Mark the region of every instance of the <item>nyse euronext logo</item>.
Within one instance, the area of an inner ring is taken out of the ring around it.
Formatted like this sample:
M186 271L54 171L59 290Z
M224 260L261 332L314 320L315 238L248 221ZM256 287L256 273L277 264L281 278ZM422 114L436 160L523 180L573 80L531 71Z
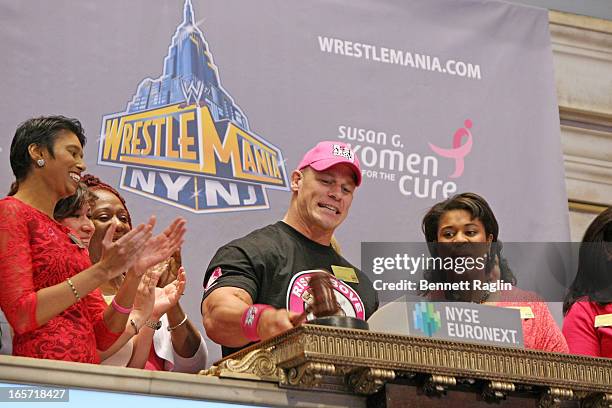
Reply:
M440 312L435 310L433 303L427 302L419 302L414 305L413 318L414 327L430 337L438 331L441 327L441 319Z
M103 116L97 163L122 168L121 188L197 213L233 211L269 208L266 188L288 190L287 176L281 151L273 145L251 131L247 118L221 84L218 70L202 33L195 23L191 0L185 0L183 21L177 28L166 56L162 75L156 79L147 78L140 83L136 93L124 112Z

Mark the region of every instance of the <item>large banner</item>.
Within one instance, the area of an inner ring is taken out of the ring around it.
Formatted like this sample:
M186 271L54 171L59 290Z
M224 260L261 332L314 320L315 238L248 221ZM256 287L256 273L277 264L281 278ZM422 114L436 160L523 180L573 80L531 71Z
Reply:
M183 303L193 321L201 324L200 303L204 270L218 246L283 217L289 202L288 178L303 154L322 139L351 143L362 165L364 182L357 190L349 216L336 235L346 258L359 265L361 241L423 241L420 223L429 206L457 192L474 191L487 198L500 222L500 239L507 241L567 241L569 231L547 11L495 1L469 0L199 0L17 1L1 0L0 5L1 99L0 132L0 184L7 191L13 179L8 160L11 139L19 122L36 115L59 114L80 118L90 139L85 151L89 170L124 193L135 222L157 213L163 225L178 215L187 218L189 231L182 255L189 283Z

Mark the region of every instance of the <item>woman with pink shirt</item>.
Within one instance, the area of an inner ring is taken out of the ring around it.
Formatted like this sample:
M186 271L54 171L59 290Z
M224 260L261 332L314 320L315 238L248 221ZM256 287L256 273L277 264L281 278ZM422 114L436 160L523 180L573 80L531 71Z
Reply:
M612 207L609 207L596 217L586 230L584 237L580 246L577 276L569 289L564 302L564 315L563 331L571 353L600 357L612 358Z
M467 257L480 258L484 267L475 267L459 273L452 269L436 269L427 271L425 277L431 282L473 282L477 281L489 283L499 279L512 284L512 290L492 292L471 287L467 290L430 292L425 294L430 300L445 301L457 301L481 303L502 307L522 308L530 311L529 316L521 316L523 328L525 347L531 349L559 352L567 352L568 348L564 338L549 311L546 303L533 293L516 288L516 279L502 253L502 244L498 240L499 226L491 208L484 198L474 193L462 193L454 196L433 206L423 218L422 227L432 256L446 258Z

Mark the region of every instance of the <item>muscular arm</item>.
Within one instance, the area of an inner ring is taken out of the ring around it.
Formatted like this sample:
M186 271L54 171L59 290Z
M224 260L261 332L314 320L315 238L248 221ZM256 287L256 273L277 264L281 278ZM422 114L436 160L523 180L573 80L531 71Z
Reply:
M202 304L203 323L208 337L217 343L229 347L241 347L251 342L243 334L241 326L241 319L244 312L253 302L250 296L245 290L234 287L222 287L216 289L208 295ZM294 327L292 320L296 319L298 314L290 312L284 309L269 309L262 312L256 329L262 341Z
M243 335L240 324L242 315L245 311L253 302L249 294L243 289L232 287L222 287L216 289L206 297L202 304L203 325L209 338L215 342L230 347L241 347L251 342Z

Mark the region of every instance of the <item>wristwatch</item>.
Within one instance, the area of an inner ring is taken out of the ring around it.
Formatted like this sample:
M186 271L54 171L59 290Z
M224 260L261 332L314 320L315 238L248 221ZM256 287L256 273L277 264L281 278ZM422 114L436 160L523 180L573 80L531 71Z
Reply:
M155 330L159 330L160 329L162 325L161 321L153 322L149 320L148 319L145 323L146 326L150 328Z

